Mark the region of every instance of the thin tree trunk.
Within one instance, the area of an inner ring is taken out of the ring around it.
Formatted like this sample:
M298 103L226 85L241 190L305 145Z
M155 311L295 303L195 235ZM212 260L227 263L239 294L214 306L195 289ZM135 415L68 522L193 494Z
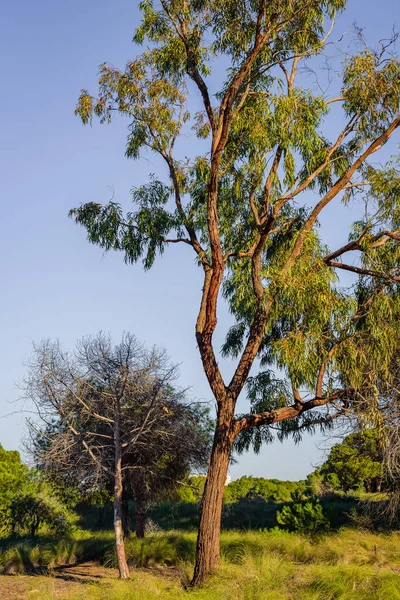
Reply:
M136 536L141 539L145 537L145 516L143 504L140 498L136 498L136 511L135 515L136 519Z
M105 508L104 505L103 505L98 508L96 524L96 528L99 530L103 529L104 521Z
M130 536L130 528L131 522L129 512L129 502L127 496L126 490L123 491L122 500L122 517L123 531L124 539L128 539Z
M120 411L119 402L117 402L115 414L114 429L115 457L114 500L114 526L116 545L116 551L119 574L121 579L125 579L129 578L129 571L126 559L124 541L122 519L122 501L123 489L121 452Z
M223 497L233 440L233 407L231 404L228 410L218 411L217 424L207 477L201 504L201 511L196 550L196 560L192 585L198 585L202 583L207 575L218 566L220 559L220 533Z

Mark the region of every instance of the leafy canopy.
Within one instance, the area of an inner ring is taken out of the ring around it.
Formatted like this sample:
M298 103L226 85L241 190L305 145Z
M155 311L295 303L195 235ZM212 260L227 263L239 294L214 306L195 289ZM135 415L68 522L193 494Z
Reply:
M321 469L321 473L325 478L331 475L335 476L340 488L346 491L363 487L368 491L377 491L372 489L374 480L382 480L383 476L383 461L382 442L378 431L368 429L359 433L350 434L341 443L334 446L331 450L328 459Z
M141 260L147 270L171 242L191 246L204 273L204 289L195 333L210 387L218 401L238 398L256 356L261 360L261 372L247 380L252 414L237 420L235 433L241 432L239 450L271 439L270 425L278 421L282 437L324 424L354 406L372 406L377 396L374 383L378 374L390 377L390 355L399 343L400 179L399 162L394 156L381 166L374 157L399 127L400 63L387 44L374 51L365 46L355 55L344 54L338 97L330 98L308 78L301 77L301 66L318 69L317 56L331 48L329 37L336 14L345 8L345 0L251 0L239 3L231 0L146 0L140 4L142 19L133 40L146 48L121 71L107 64L101 64L98 95L82 90L75 113L87 124L96 118L109 123L116 113L128 118L126 156L137 160L147 150L158 153L165 162L167 177L155 177L132 191L133 209L125 214L119 203L88 203L70 211L75 220L86 228L89 241L105 249L121 251L129 264ZM235 320L221 351L239 361L230 385L223 383L212 345L221 290ZM348 229L348 242L341 246L341 231L333 248L326 246L317 225L328 204L356 205L359 217ZM354 274L354 286L342 289L337 274L344 270ZM189 93L197 92L204 107L193 114ZM178 140L187 140L189 135L202 140L179 151ZM322 421L319 407L329 403L333 408ZM277 366L283 377L273 375Z
M19 451L7 451L0 445L0 508L2 509L6 507L14 496L20 491L22 487L28 484L30 478L29 475L29 468L21 462Z

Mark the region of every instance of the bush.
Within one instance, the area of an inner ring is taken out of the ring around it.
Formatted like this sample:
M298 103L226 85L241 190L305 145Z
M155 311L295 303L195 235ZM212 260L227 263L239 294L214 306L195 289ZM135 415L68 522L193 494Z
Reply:
M19 452L15 451L5 451L0 443L0 510L4 510L9 504L13 497L20 492L23 487L29 484L30 478L29 468L21 462Z
M49 532L59 535L63 535L69 532L73 525L73 517L63 505L56 499L42 492L32 490L14 497L10 503L6 512L4 521L5 527L13 534L18 533L23 534L28 533L33 536L37 535L39 528L45 526Z
M281 510L277 511L276 518L278 523L292 531L307 532L314 532L326 530L330 528L330 523L324 512L323 506L318 499L314 498L303 502L295 502L290 505L284 506Z

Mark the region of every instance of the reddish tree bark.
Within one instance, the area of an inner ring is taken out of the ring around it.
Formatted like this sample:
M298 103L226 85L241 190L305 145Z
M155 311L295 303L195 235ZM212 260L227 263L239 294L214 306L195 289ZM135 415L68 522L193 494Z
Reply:
M202 583L207 575L218 566L220 558L220 535L222 508L224 489L227 476L231 451L234 438L234 404L230 401L227 407L223 405L218 411L216 428L208 472L201 505L201 513L197 541L195 570L192 585L197 585Z

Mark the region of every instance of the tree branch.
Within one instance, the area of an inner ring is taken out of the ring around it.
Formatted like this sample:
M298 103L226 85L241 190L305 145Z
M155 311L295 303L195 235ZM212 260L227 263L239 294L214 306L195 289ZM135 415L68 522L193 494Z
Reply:
M344 270L358 274L363 275L369 276L380 279L396 282L400 281L400 275L392 275L384 273L350 265L335 261L325 261L327 266Z
M356 171L365 161L368 157L382 147L400 125L400 116L398 116L391 124L386 131L376 138L364 152L353 164L348 170L333 186L317 204L311 213L297 239L287 264L290 266L300 253L307 235L315 224L319 215L325 206L327 206L343 189L353 176Z
M242 431L254 427L258 427L264 425L269 425L286 420L295 418L310 410L327 404L336 400L343 400L347 397L354 391L350 388L342 390L338 390L334 392L327 397L323 398L316 397L306 402L302 402L300 406L298 403L287 407L283 407L276 410L242 416L235 419L235 434L237 435Z
M189 76L197 86L202 97L211 128L214 130L215 126L215 119L209 96L208 88L198 70L193 50L190 45L188 40L185 22L178 16L178 23L166 4L165 0L161 0L161 4L173 25L178 36L184 44L186 52L187 62L186 71Z

